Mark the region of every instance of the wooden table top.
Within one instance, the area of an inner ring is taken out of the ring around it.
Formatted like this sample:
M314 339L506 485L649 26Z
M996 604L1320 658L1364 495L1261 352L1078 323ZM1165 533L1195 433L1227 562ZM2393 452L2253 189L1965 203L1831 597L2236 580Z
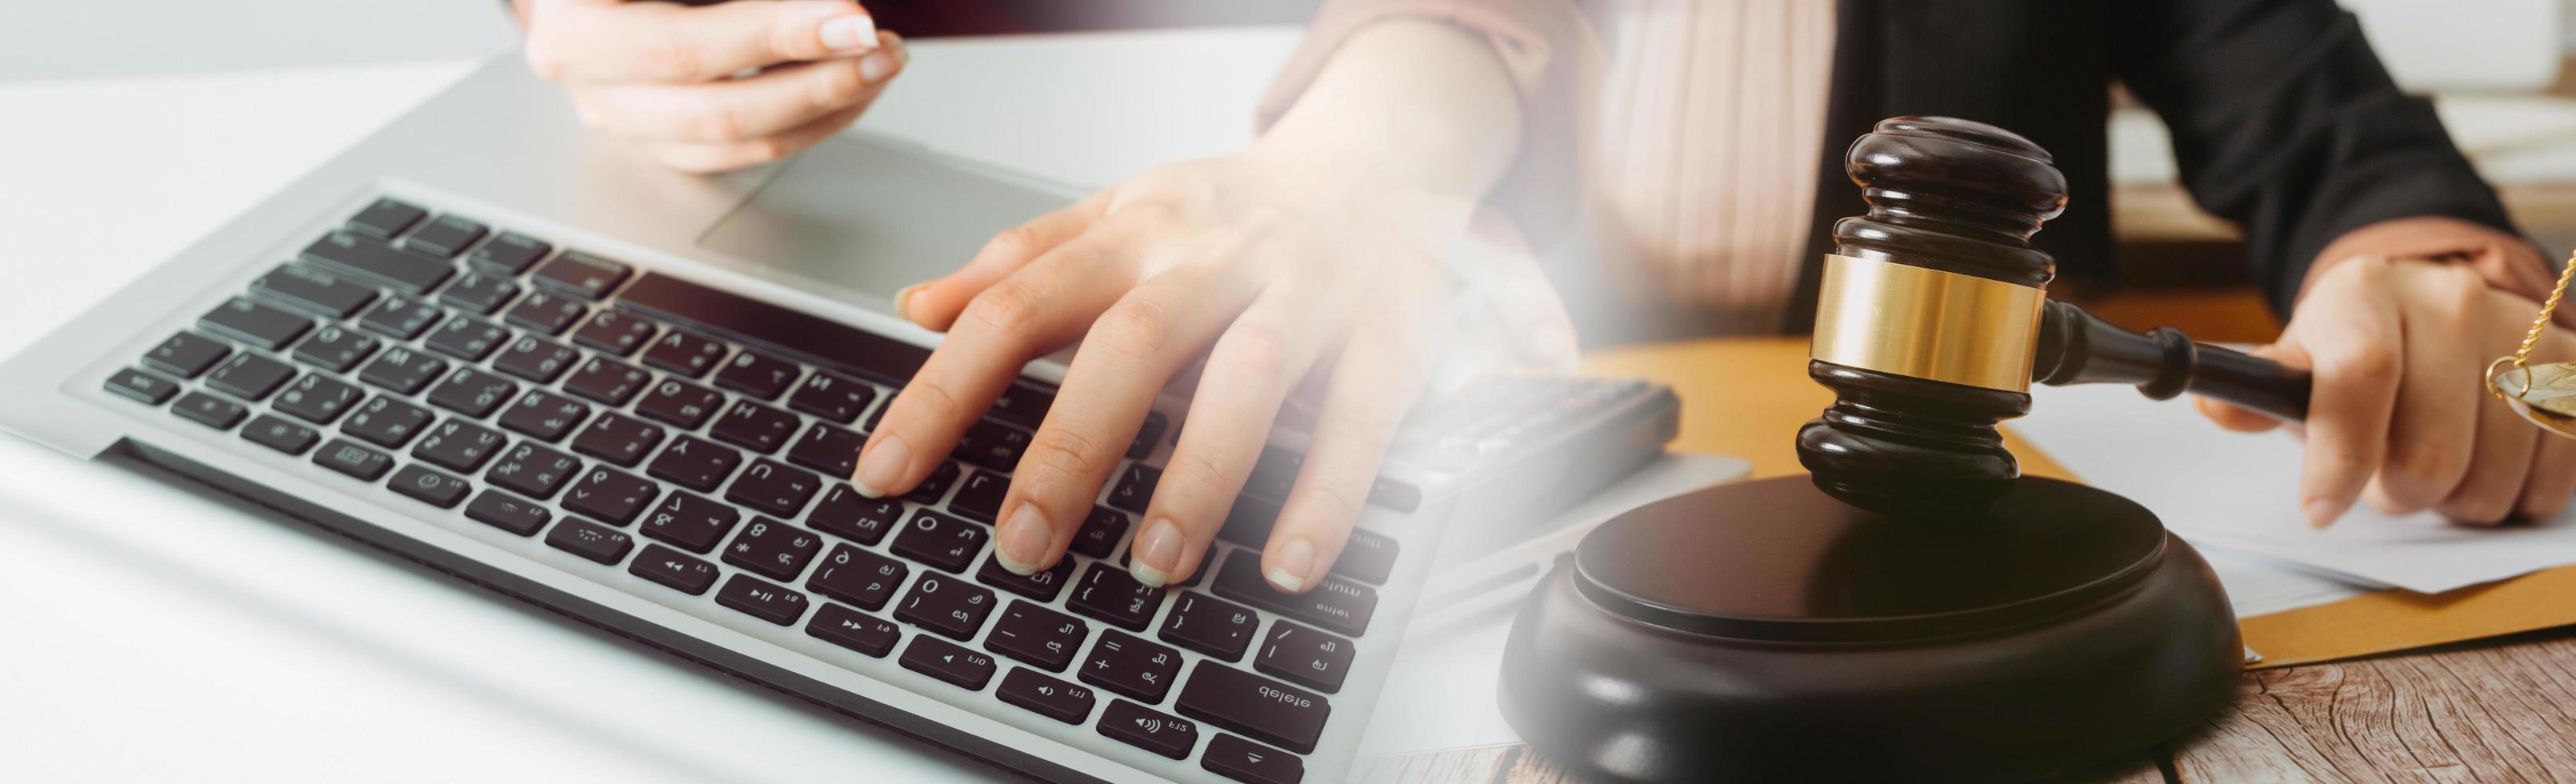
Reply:
M2404 655L2248 672L2234 704L2195 731L2127 762L2066 780L2127 783L2293 781L2576 781L2576 635L2553 631ZM1754 477L1800 473L1791 441L1796 428L1832 401L1830 393L1805 378L1806 344L1802 337L1709 340L1608 351L1586 359L1586 372L1647 378L1674 385L1681 397L1681 430L1674 449L1737 455L1752 460ZM1350 778L1363 782L1569 782L1577 780L1522 745L1361 760ZM2100 303L2095 309L2131 328L2156 326L2127 316L2139 313L2217 314L2218 323L2181 324L2186 331L2220 340L2263 340L2272 328L2243 292L2222 292L2137 303ZM2008 432L2007 439L2029 473L2065 477L2063 469Z

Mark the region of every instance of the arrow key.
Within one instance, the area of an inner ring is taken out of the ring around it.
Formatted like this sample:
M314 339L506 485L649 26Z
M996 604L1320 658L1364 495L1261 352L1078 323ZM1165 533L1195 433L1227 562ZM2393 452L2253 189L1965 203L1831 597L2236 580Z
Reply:
M1059 680L1026 668L1015 667L1002 681L996 693L1002 701L1068 724L1078 725L1089 715L1096 700L1092 689Z

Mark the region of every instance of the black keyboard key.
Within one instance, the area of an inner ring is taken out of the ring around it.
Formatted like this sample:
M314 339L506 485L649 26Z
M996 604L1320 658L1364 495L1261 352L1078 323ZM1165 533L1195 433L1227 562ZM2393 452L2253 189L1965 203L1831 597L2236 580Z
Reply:
M397 493L443 509L452 509L462 502L471 490L465 480L414 464L405 466L395 473L388 486Z
M376 237L389 239L401 233L426 216L426 211L418 207L389 198L380 198L350 218L345 222L349 229Z
M719 371L714 380L717 386L764 400L774 399L798 379L799 369L794 363L746 350L737 354Z
M446 362L433 356L397 345L387 350L360 372L360 381L401 394L415 394L441 375L447 367Z
M798 420L794 415L769 407L746 401L735 401L708 431L719 440L762 454L773 453L794 435Z
M959 477L963 469L954 461L942 461L915 489L905 494L904 499L915 503L927 505L936 505L943 499Z
M659 495L659 489L648 481L617 471L601 468L595 468L567 492L561 503L566 509L621 526L631 521Z
M472 362L479 362L488 357L510 340L511 334L506 328L466 316L458 315L450 317L425 339L424 345L432 350Z
M1145 513L1155 488L1159 481L1160 469L1140 464L1131 464L1122 474L1105 500L1112 506L1140 516Z
M720 336L736 336L806 356L832 369L896 387L905 383L928 357L930 350L846 324L663 275L645 274L621 293L620 303L658 319L701 328Z
M426 399L433 405L478 418L487 416L516 397L517 385L503 378L468 367L459 367L448 374L445 380L430 392Z
M703 375L725 356L726 348L721 342L679 330L672 330L667 332L644 353L643 361L646 365L692 378Z
M1077 612L1134 631L1144 631L1164 597L1164 589L1145 587L1125 571L1105 562L1094 562L1076 587L1068 605Z
M501 433L450 417L431 429L412 452L413 457L461 473L470 473L480 469L506 442Z
M1122 699L1111 699L1096 726L1100 734L1175 760L1186 758L1196 744L1197 729L1194 723L1153 710Z
M454 274L454 266L448 259L419 252L400 249L380 239L348 231L334 231L304 248L301 255L305 260L376 281L415 296L422 295L435 288Z
M1365 530L1352 530L1342 552L1329 571L1372 584L1383 585L1391 574L1400 550L1397 542L1391 537Z
M1079 725L1088 717L1095 703L1095 696L1091 689L1056 679L1026 668L1015 668L1005 676L995 694L1003 701L1070 725Z
M511 343L493 363L494 368L504 373L541 384L551 383L576 364L580 356L577 350L531 336L522 336Z
M751 576L737 574L730 578L718 592L717 603L781 626L792 625L803 613L809 600L804 594L764 582Z
M924 509L915 513L889 548L895 554L952 573L961 573L980 551L989 534L986 529L960 519Z
M242 438L289 455L299 455L320 440L320 435L315 429L271 415L261 415L246 425L241 432Z
M1160 412L1152 412L1147 416L1135 438L1131 442L1126 457L1132 460L1141 460L1149 456L1168 428L1168 419Z
M571 446L576 452L598 458L622 467L634 467L664 438L664 430L659 426L633 419L610 411L595 419L577 435Z
M206 386L214 390L253 401L263 399L297 374L292 366L257 354L241 353L221 364L206 380Z
M757 459L739 475L726 492L727 499L782 518L794 519L821 485L821 480L813 474L766 459Z
M1261 497L1238 495L1217 535L1219 539L1257 550L1266 549L1277 519L1283 508L1282 501Z
M365 393L357 386L319 375L307 375L293 382L273 404L275 409L315 424L328 425L356 406Z
M1248 475L1241 491L1272 499L1285 499L1302 467L1303 454L1265 445Z
M194 378L213 366L231 353L231 348L219 341L188 331L181 331L158 345L143 357L143 364L154 370L182 378Z
M1337 693L1346 678L1355 654L1355 644L1350 640L1285 621L1274 623L1255 660L1255 667L1265 673L1328 693Z
M906 510L902 501L895 499L872 499L860 494L849 483L833 483L806 519L807 523L818 530L868 545L874 545L893 529Z
M1101 637L1081 666L1079 676L1082 681L1152 704L1160 702L1179 672L1183 657L1173 649L1114 630L1104 630Z
M1017 379L998 396L986 414L988 418L1009 424L1025 431L1034 431L1039 427L1052 404L1057 390L1052 384L1022 378Z
M559 452L523 442L506 452L485 476L487 482L536 499L548 498L580 472L581 464L577 459Z
M833 373L819 371L805 378L788 401L788 406L795 410L844 425L854 422L876 395L875 389L867 384Z
M576 519L565 519L548 532L545 541L550 546L605 565L615 565L633 546L633 538L624 533Z
M846 478L853 472L857 453L864 444L864 438L857 433L815 421L796 439L787 456L789 462L837 478Z
M1256 744L1229 734L1218 733L1211 740L1207 750L1202 755L1202 768L1245 784L1297 784L1303 776L1302 761L1299 757Z
M377 298L374 286L344 278L307 264L289 263L253 281L251 289L273 301L326 318L345 319L356 315Z
M1160 639L1230 662L1238 660L1253 641L1261 619L1251 609L1212 598L1193 591L1180 592L1173 611L1167 616L1158 634Z
M741 519L741 513L730 506L688 493L675 491L667 495L661 504L644 518L641 529L645 536L674 544L698 554L708 554Z
M312 462L343 474L366 481L372 481L384 475L392 466L392 458L386 454L343 439L335 439L315 452Z
M179 387L176 382L147 372L128 368L111 375L104 384L105 389L124 397L155 406L167 401L178 392Z
M960 515L989 524L995 523L1009 486L1009 477L987 471L979 471L968 475L954 499L948 505L950 510Z
M587 300L599 300L631 273L628 265L581 251L568 250L537 270L532 279L543 285L557 288Z
M969 690L981 690L995 672L995 663L989 656L925 635L916 635L899 659L904 667Z
M895 618L961 641L972 639L998 600L989 590L942 575L924 574L897 605Z
M497 420L504 428L534 437L547 443L557 441L582 423L590 413L589 405L541 390L532 389L520 396L515 404Z
M1075 564L1074 558L1059 558L1054 566L1025 576L1013 574L1000 566L997 559L988 559L975 576L979 582L1041 601L1052 601L1071 580Z
M836 545L807 585L812 590L825 596L871 610L881 609L909 571L908 567L893 559L848 545Z
M624 311L609 309L599 312L572 336L576 344L622 357L629 355L650 341L658 327L651 321Z
M986 642L988 648L1005 656L1055 672L1063 672L1074 660L1088 634L1088 625L1081 620L1049 610L1031 602L1015 600L1003 613Z
M229 429L247 416L247 408L240 404L201 392L193 392L181 397L174 405L173 412L186 419L216 429Z
M1321 584L1302 594L1282 593L1271 587L1260 574L1259 553L1239 548L1229 555L1213 586L1218 595L1239 601L1344 635L1357 636L1365 632L1377 603L1376 591L1365 585L1328 575Z
M587 313L587 306L580 300L554 292L540 290L528 296L506 313L504 319L508 324L550 335L558 335Z
M714 585L720 572L714 565L660 545L648 545L629 567L629 572L652 582L692 595L702 595Z
M295 360L337 373L346 373L372 354L381 343L377 338L332 324L326 324L317 331L312 338L299 345L292 355Z
M477 316L488 316L518 294L520 286L508 277L481 271L468 271L455 283L441 293L439 299L440 304Z
M489 231L484 225L456 215L443 215L420 228L402 241L402 247L444 257L453 257L483 237Z
M820 549L821 539L816 534L769 518L756 516L725 550L722 557L725 562L779 581L792 581Z
M511 275L520 274L553 251L551 246L528 236L514 232L503 232L475 251L469 258L469 263Z
M497 490L486 490L474 498L467 506L465 514L469 518L520 536L531 536L552 518L551 512L538 504Z
M637 412L644 416L677 426L685 430L692 430L702 425L722 407L724 399L720 393L687 382L671 379L665 379L654 386L636 405Z
M900 635L899 628L891 622L831 603L824 603L806 627L807 634L871 657L881 658L891 652Z
M360 318L360 326L369 331L401 340L408 340L416 337L443 318L446 314L434 306L423 302L392 296Z
M644 387L650 376L644 371L594 356L584 363L562 386L565 390L584 397L613 406L622 406Z
M234 297L203 316L200 322L202 327L221 336L271 351L280 350L300 337L312 327L312 320L302 315L240 297Z
M380 395L359 406L355 413L341 427L342 432L389 449L399 449L428 425L434 415L430 410L410 403L385 397Z
M1183 715L1241 733L1253 739L1303 754L1313 752L1331 708L1324 697L1213 662L1201 661L1193 668L1189 685L1183 689L1174 706Z
M700 492L713 492L742 461L740 454L732 449L684 435L675 438L648 467L648 474Z
M993 470L1007 472L1015 468L1028 443L1029 434L990 420L980 420L967 428L961 436L953 453L956 458Z
M1095 506L1075 535L1070 544L1070 551L1097 559L1107 559L1130 524L1128 516L1123 512L1104 506Z

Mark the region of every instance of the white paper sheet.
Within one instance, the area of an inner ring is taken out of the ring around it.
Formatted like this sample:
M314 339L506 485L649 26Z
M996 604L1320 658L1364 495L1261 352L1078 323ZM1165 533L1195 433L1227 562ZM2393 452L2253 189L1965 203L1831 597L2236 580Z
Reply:
M2307 528L2296 500L2303 444L2287 432L2248 435L2223 431L2208 423L2185 401L2150 402L2125 386L2034 389L2033 415L2008 425L2086 481L2136 500L2155 512L2171 529L2198 545L2240 550L2371 583L2435 593L2576 562L2576 530L2568 514L2534 524L2488 527L2454 525L2431 513L2389 517L2362 504L2323 532Z

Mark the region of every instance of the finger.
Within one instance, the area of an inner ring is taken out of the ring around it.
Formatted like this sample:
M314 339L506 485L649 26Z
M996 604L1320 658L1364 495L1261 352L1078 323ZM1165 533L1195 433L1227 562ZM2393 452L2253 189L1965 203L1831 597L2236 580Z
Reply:
M2252 433L2269 432L2285 423L2273 416L2212 398L2195 396L2194 401L2196 410L2221 428L2235 432ZM2308 358L2286 346L2276 344L2257 347L2247 352L2250 355L2276 361L2293 368L2304 369L2309 367Z
M841 0L775 0L755 3L724 3L698 7L656 2L558 2L541 4L530 13L526 58L541 77L565 82L693 82L717 79L776 64L858 55L881 44L871 16L856 3Z
M1089 230L1101 221L1115 188L1099 190L1072 205L1060 208L995 235L963 267L942 277L908 287L895 295L896 314L934 331L946 331L977 294L1042 255Z
M1283 506L1262 558L1265 579L1280 590L1295 593L1316 587L1341 555L1397 428L1425 390L1424 355L1439 353L1437 329L1404 330L1399 319L1391 329L1358 328L1344 345L1326 383L1325 399L1301 471Z
M2465 478L2483 490L2460 500L2481 508L2492 504L2497 518L2507 511L2521 483L2532 444L2528 434L2497 427L2516 424L2480 414L2482 408L2511 421L2510 413L2481 406L2482 390L2476 382L2483 359L2495 346L2480 336L2497 334L2486 321L2484 303L2489 293L2483 281L2466 268L2407 264L2391 268L2392 282L2410 294L2399 302L2404 359L2386 441L2386 459L2368 487L2374 505L2391 514L2409 514L2439 505L2451 505ZM2490 461L2513 458L2511 477L2469 477L2472 458ZM2506 438L2513 443L2487 443L2486 438Z
M2382 462L2403 359L2402 333L2394 303L2388 298L2390 266L2381 259L2356 259L2339 265L2317 281L2307 298L2314 301L2292 322L2290 342L2312 359L2315 372L2309 415L2305 424L2308 440L2301 483L2301 507L2311 526L2327 526L2351 506Z
M1186 579L1197 570L1264 446L1282 402L1339 332L1308 325L1348 323L1333 311L1336 297L1309 278L1297 278L1268 288L1227 328L1210 353L1190 407L1192 415L1182 430L1151 500L1131 561L1137 580L1151 587Z
M728 171L782 160L819 143L851 125L862 115L867 107L863 104L829 114L782 134L753 141L728 144L711 144L687 142L647 142L647 148L655 159L667 167L684 172L705 173Z
M859 455L850 479L865 496L880 497L908 492L939 466L964 432L1012 382L1030 359L1074 342L1102 311L1131 289L1134 274L1123 253L1134 233L1106 230L1065 245L984 292L967 310L962 320L892 401Z
M576 89L575 103L586 125L624 138L718 144L749 142L788 132L825 115L873 101L887 83L863 74L863 63L871 58L891 59L885 51L861 57L780 66L751 77L702 83L599 85Z

